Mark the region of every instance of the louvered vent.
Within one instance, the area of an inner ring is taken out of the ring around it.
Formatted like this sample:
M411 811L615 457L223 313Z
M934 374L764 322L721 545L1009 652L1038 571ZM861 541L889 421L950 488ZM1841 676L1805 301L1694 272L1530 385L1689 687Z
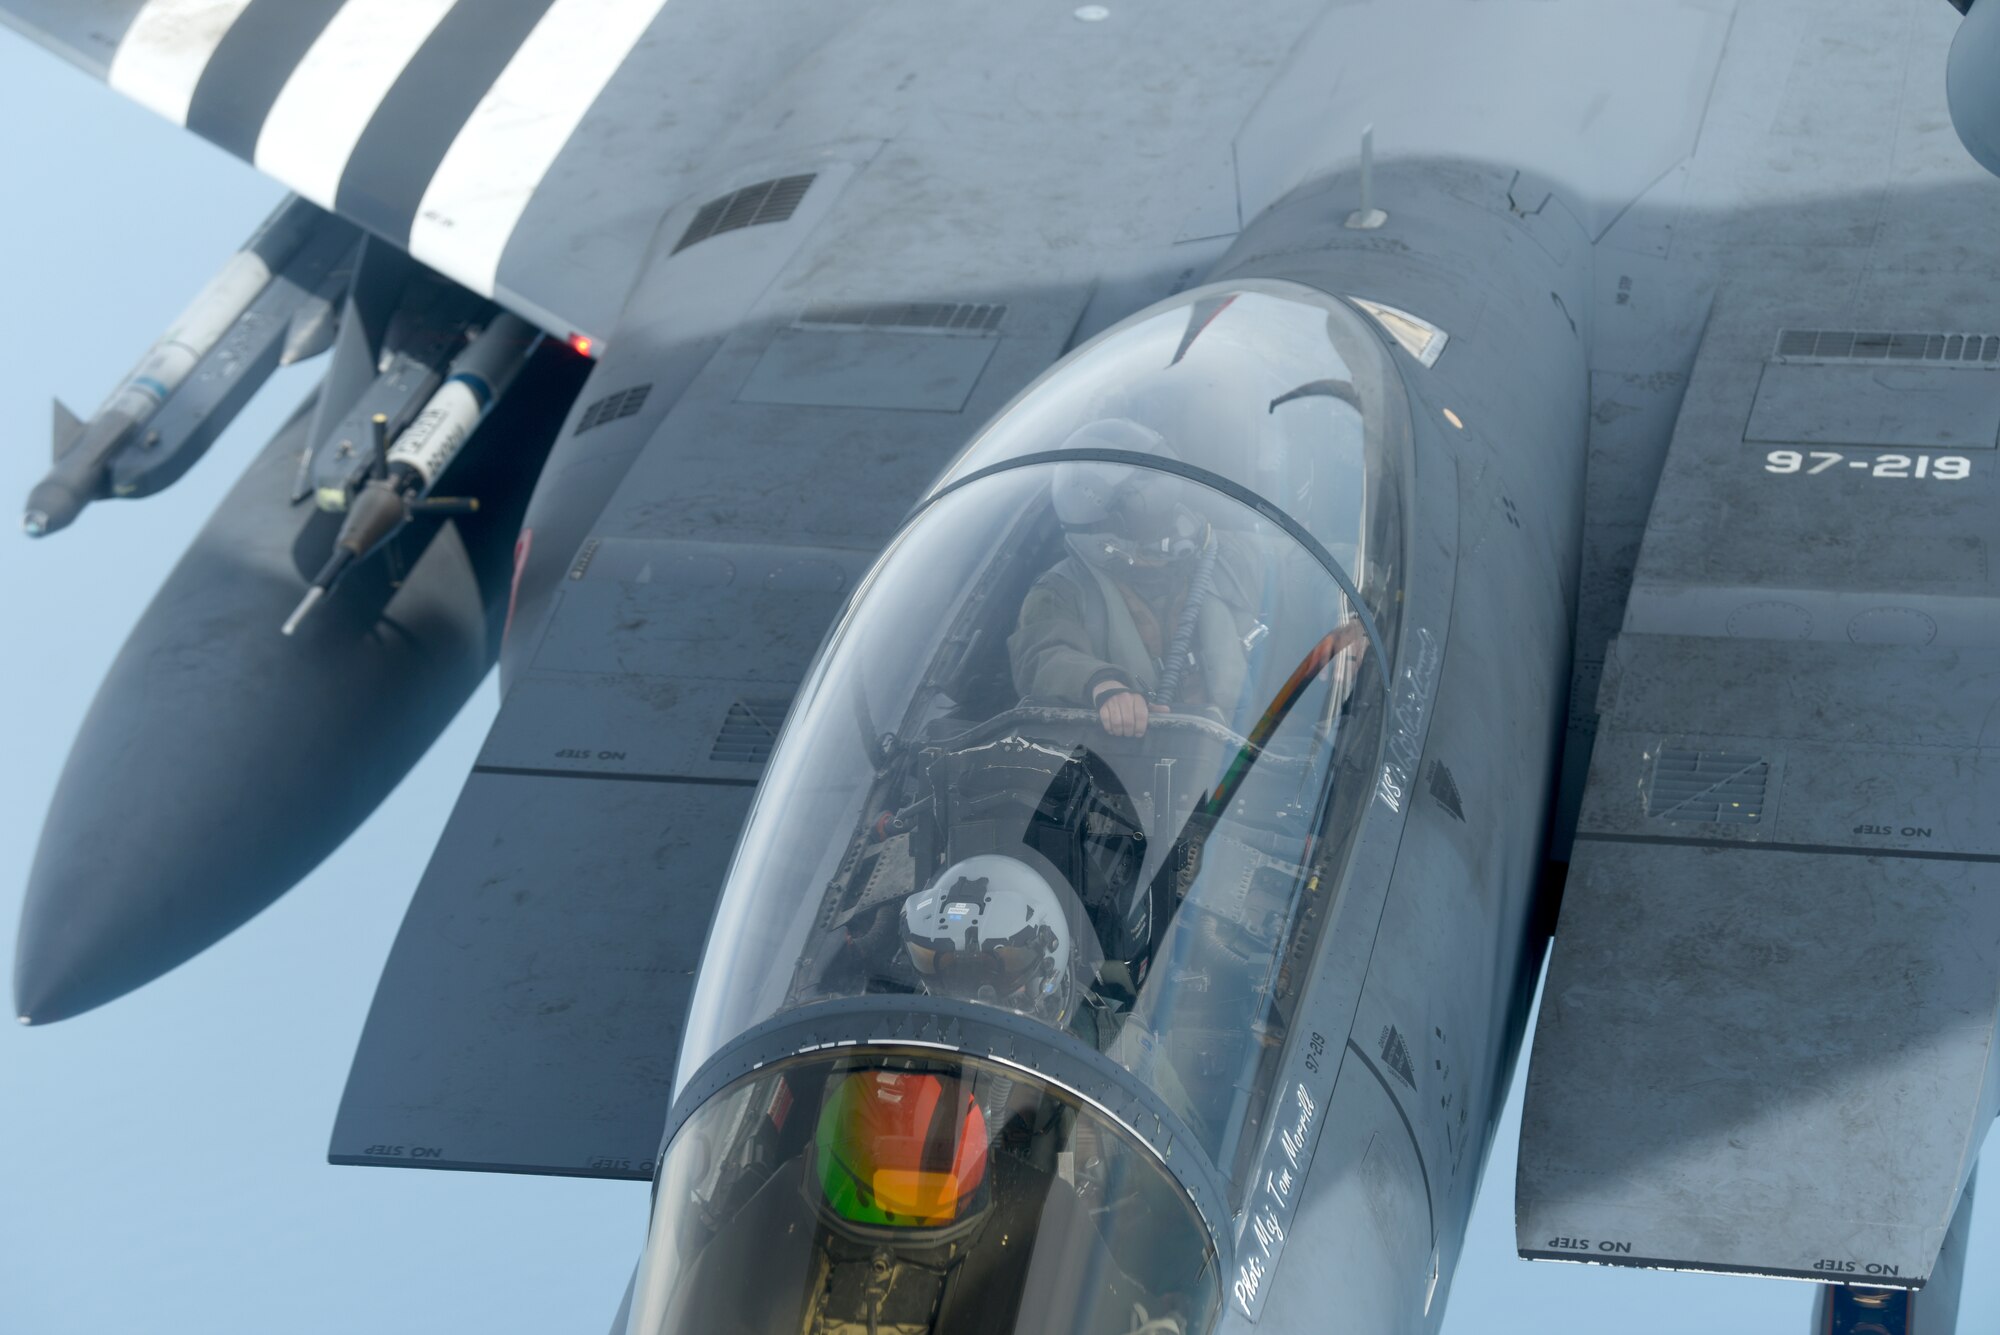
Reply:
M724 763L762 765L768 762L780 726L791 702L785 697L740 698L730 707L711 751L710 761Z
M1462 798L1453 775L1442 761L1434 761L1430 773L1429 789L1433 797L1448 814L1459 821L1464 822Z
M1902 333L1804 330L1783 330L1778 337L1776 355L1779 360L1822 362L1924 362L1963 365L2000 365L2000 335L1957 333Z
M1647 816L1680 821L1754 824L1761 820L1770 766L1763 758L1745 754L1662 749L1656 756L1647 795Z
M748 186L709 202L700 209L675 248L676 253L718 234L748 227L785 222L792 217L816 176L808 174L774 179Z
M585 410L572 434L579 435L598 426L635 415L642 409L652 386L648 384L634 387L601 398Z
M810 308L803 313L798 322L801 326L882 329L912 332L996 333L1008 310L1004 304L978 303L892 303L883 305L822 306Z

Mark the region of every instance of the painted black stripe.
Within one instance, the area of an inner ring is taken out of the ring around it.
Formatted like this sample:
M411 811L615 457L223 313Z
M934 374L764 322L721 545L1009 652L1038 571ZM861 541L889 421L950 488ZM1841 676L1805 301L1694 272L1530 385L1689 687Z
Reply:
M246 161L252 160L262 127L283 87L345 0L253 0L229 28L205 67L192 96L187 128Z
M475 765L472 773L534 778L553 778L754 788L760 781L753 779L603 771L527 768L486 765Z
M1626 834L1578 832L1576 841L1711 848L1751 852L1777 852L1985 864L2000 863L2000 854L1951 852L1859 846L1848 846L1717 839L1681 836L1657 836Z
M433 30L377 108L348 161L336 197L336 212L405 247L424 193L455 138L554 0L460 0Z
M1348 1049L1357 1056L1382 1087L1403 1124L1418 1162L1423 1184L1432 1244L1436 1247L1437 1235L1434 1207L1426 1161L1422 1146L1395 1090L1369 1055L1350 1038L1347 1044Z

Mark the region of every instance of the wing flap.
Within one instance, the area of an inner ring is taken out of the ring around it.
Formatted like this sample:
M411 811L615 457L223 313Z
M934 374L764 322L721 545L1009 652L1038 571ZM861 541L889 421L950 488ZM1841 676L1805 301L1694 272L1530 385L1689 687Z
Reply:
M339 1163L647 1179L670 1100L682 1026L714 903L782 718L824 632L873 553L764 545L624 539L590 543L574 563L533 664L510 692L415 896L385 967L343 1098L328 1157Z
M1929 1277L2000 1094L1992 1047L2000 1006L2000 833L1992 799L2000 752L1985 744L1985 720L2000 703L2000 652L1626 634L1614 643L1596 753L1534 1045L1517 1188L1517 1246L1525 1257L1919 1287Z
M336 1163L648 1179L670 1096L679 1034L712 903L753 791L747 786L613 780L566 775L475 772L468 781L386 965L339 1111L328 1157Z

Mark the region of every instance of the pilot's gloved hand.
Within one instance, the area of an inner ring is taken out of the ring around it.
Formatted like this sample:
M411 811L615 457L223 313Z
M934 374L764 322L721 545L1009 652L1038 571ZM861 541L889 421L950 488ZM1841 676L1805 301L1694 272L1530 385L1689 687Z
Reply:
M1333 653L1337 654L1352 649L1356 651L1356 661L1365 656L1369 646L1368 638L1362 625L1358 618L1351 618L1338 627L1333 633L1334 638Z
M1113 736L1140 737L1146 732L1151 712L1167 712L1164 706L1151 705L1141 693L1121 680L1113 679L1099 683L1093 690L1092 699L1097 709L1101 725Z

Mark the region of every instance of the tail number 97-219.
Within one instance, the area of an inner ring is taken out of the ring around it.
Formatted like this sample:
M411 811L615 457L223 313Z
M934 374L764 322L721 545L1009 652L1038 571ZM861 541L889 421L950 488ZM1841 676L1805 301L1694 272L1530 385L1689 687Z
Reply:
M1971 476L1971 460L1963 456L1946 456L1887 454L1850 458L1841 452L1819 451L1774 450L1765 455L1764 471L1776 474L1817 474L1841 467L1863 471L1865 476L1882 479L1961 481Z

